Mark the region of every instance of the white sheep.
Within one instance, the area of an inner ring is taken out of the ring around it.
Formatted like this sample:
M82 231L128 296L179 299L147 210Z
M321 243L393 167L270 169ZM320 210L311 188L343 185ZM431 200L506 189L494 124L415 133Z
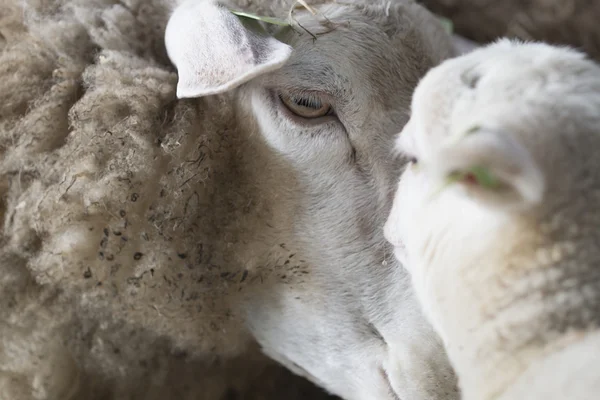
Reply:
M421 314L405 273L395 264L381 230L389 209L399 163L389 153L394 135L405 124L412 91L426 71L453 53L448 36L432 15L411 1L319 5L320 15L297 9L295 29L253 23L235 16L213 1L185 2L174 11L163 39L172 4L165 0L87 0L40 2L32 0L13 15L22 27L20 35L6 35L1 58L0 196L2 200L0 343L0 399L126 398L150 400L168 398L220 399L228 385L239 391L257 374L247 351L256 340L265 354L345 399L454 399L456 382L440 342ZM231 371L238 355L245 363L227 383L215 370ZM178 96L214 96L177 101ZM180 70L177 77L167 54Z
M441 336L457 374L464 400L510 400L597 399L600 392L600 224L600 131L600 67L577 51L538 43L522 43L503 40L464 56L447 61L430 71L416 88L412 104L412 117L399 136L398 147L413 160L401 177L385 233L399 258L410 271L414 288L428 318Z

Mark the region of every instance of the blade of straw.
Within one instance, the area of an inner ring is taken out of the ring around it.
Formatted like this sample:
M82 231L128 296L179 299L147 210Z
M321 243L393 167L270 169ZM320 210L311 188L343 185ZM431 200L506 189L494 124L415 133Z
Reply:
M252 19L256 20L275 25L284 26L288 26L290 25L288 21L277 18L257 15L240 11L236 11L230 10L233 14L238 16Z

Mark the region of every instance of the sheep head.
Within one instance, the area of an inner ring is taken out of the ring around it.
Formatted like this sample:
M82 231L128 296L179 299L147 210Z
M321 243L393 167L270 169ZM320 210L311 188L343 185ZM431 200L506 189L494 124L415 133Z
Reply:
M597 127L600 120L600 68L576 51L536 43L524 44L505 40L445 62L428 73L415 91L411 119L398 138L398 147L411 161L401 177L393 208L385 227L386 237L395 247L397 256L411 272L414 287L426 314L444 340L467 399L497 399L533 363L573 339L597 329L600 324L599 301L600 236L597 227L600 180L598 157L594 154L600 143ZM569 375L564 369L560 379L549 378L539 368L528 377L538 382L514 397L533 399L564 398L566 392L548 390L547 385L556 388ZM582 366L574 359L568 368Z
M274 157L278 164L268 170L279 177L264 187L265 198L278 205L287 221L275 219L271 224L280 230L276 238L291 249L285 265L303 264L305 271L290 269L274 286L249 291L244 302L246 322L266 354L338 395L348 399L395 398L446 398L448 393L455 397L453 377L438 339L432 334L407 290L404 274L393 262L381 230L390 205L392 190L400 164L391 151L394 135L405 123L412 90L425 71L453 53L451 41L439 22L417 4L381 2L371 4L327 2L310 11L295 11L293 27L265 24L233 15L228 7L214 1L188 1L175 10L166 29L166 48L179 74L178 97L200 97L217 94L232 96L237 105L238 124L246 134L269 151L252 154L255 159Z

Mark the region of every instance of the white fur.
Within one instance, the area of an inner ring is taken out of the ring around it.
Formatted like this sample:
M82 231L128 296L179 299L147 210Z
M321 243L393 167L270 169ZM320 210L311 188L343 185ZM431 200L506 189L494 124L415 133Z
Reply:
M417 87L413 100L411 119L398 138L399 150L418 160L403 172L385 231L386 237L395 247L397 256L411 272L413 286L427 316L441 336L457 374L465 400L501 400L596 399L600 393L599 344L600 255L598 230L600 174L598 159L600 108L600 67L573 50L535 43L525 44L504 40L448 61L430 71ZM503 185L493 188L460 181L447 186L446 179L452 171L465 171L472 167L486 167Z

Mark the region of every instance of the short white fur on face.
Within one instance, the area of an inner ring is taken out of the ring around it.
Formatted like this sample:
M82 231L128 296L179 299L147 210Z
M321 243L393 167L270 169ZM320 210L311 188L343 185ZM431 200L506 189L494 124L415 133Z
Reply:
M173 15L167 27L165 39L167 51L179 74L178 93L179 98L233 92L243 133L266 148L255 157L271 157L280 163L267 173L278 177L265 192L265 201L292 223L279 221L262 235L277 233L272 239L275 245L284 244L285 263L274 256L270 263L299 264L306 270L306 276L294 270L284 276L284 282L250 291L244 295L244 310L249 329L269 356L347 400L391 399L421 400L456 399L455 379L440 342L422 316L403 272L394 262L381 231L389 206L399 164L389 152L395 133L404 125L411 94L419 79L430 68L453 54L451 39L431 15L414 2L356 2L344 6L329 2L317 8L332 24L328 24L307 12L294 13L304 28L316 36L239 19L215 1L184 1Z
M566 345L589 334L588 345L592 353L597 350L598 304L600 288L597 284L600 255L597 223L590 221L599 215L597 194L600 187L599 164L595 153L600 145L597 129L600 118L600 67L573 50L534 43L525 44L503 40L471 53L445 62L428 73L415 89L411 119L397 139L397 150L414 159L401 176L391 212L385 226L385 237L394 245L396 255L411 273L413 286L427 317L441 336L458 375L464 399L570 399L569 379L575 379L571 371L552 368L551 353L580 371L598 362L583 356L580 349ZM600 375L585 376L582 399L597 398ZM518 379L534 379L532 386ZM581 295L584 285L590 292Z

